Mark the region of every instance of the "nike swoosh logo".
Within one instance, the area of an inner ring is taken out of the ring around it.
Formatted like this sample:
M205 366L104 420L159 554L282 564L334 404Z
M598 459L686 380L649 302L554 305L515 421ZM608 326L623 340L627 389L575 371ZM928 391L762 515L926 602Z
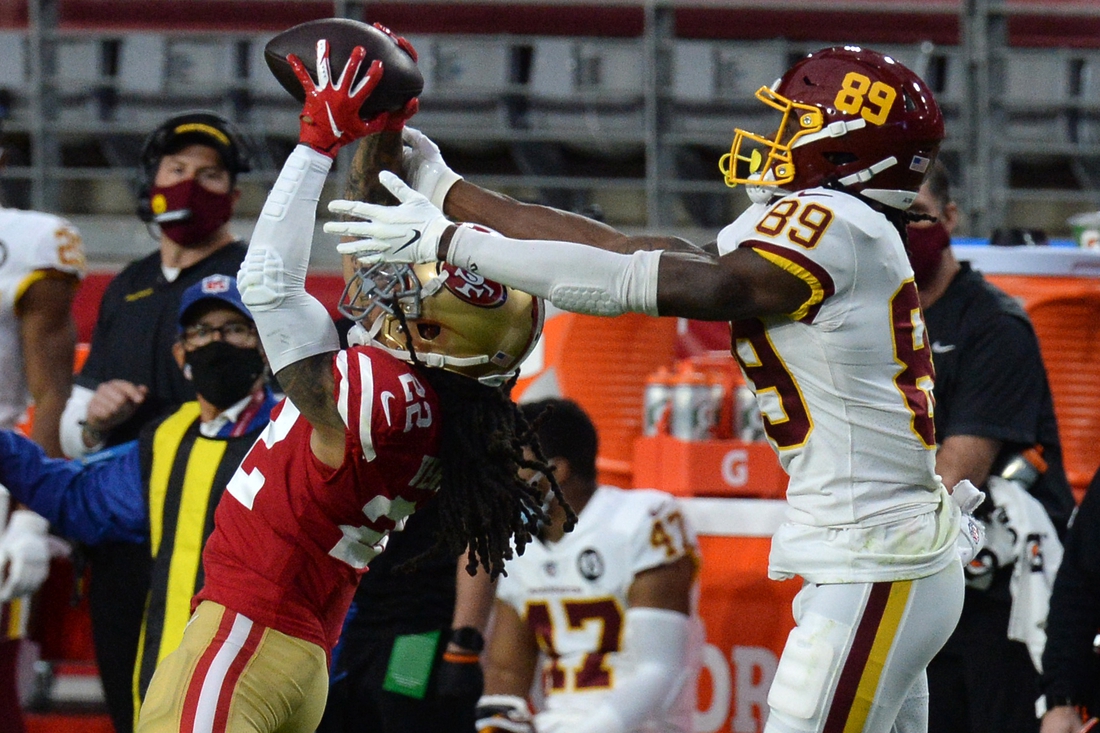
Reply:
M947 353L954 350L956 347L956 345L944 345L937 341L936 341L931 344L931 349L933 353Z
M416 242L421 238L421 232L418 230L414 230L413 235L408 242L407 242L393 251L394 255L395 254L402 251Z
M395 399L395 395L385 390L381 395L382 405L388 425L392 426L392 421L390 413L390 402Z
M332 131L335 137L338 138L342 137L342 131L338 127L333 117L330 106L326 102L326 110L329 120Z

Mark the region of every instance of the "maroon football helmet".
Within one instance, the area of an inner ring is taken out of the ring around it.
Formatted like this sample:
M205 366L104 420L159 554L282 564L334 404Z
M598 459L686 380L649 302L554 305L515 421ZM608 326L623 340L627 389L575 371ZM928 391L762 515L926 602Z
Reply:
M902 210L911 205L944 137L943 117L929 88L918 76L890 56L856 46L833 47L810 54L790 68L773 88L761 87L754 96L783 115L779 127L771 139L737 128L730 153L722 158L720 166L728 185L772 186L798 191L827 183ZM745 162L748 172L737 173L737 161Z

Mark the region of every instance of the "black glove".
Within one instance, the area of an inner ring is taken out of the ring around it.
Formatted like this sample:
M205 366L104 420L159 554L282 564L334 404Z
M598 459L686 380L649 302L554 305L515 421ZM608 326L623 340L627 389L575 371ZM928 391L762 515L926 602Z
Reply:
M477 699L482 695L484 684L484 678L482 669L476 655L461 655L450 653L445 653L439 665L437 676L437 692L440 697L451 697L466 700L472 700L471 705L476 705Z
M436 671L436 691L440 707L448 712L448 716L459 724L463 730L473 731L475 727L475 709L484 687L484 675L476 654L447 652L443 656Z

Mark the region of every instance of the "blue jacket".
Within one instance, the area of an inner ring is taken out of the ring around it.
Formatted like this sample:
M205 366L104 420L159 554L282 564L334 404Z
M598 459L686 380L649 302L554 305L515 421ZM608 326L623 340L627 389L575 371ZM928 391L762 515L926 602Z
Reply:
M142 543L149 538L148 502L143 478L138 439L90 455L84 462L49 458L39 446L21 434L3 429L0 433L0 483L7 487L13 497L47 519L59 535L91 545L112 541ZM249 430L268 422L275 402L274 395L267 389L263 406L250 422Z

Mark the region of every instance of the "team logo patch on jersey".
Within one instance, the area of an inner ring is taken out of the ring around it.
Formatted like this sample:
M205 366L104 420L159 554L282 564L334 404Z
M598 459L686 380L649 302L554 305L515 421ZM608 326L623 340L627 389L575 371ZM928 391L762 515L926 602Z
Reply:
M507 291L501 284L477 274L445 263L441 269L441 273L444 277L445 286L458 298L474 306L486 308L495 308L504 304L507 299Z
M2 267L6 261L8 257L8 250L6 244L2 241L0 241L0 267Z
M602 557L597 550L590 548L583 551L579 556L577 562L577 566L578 570L584 578L590 581L594 581L602 576L605 570L605 566Z
M553 561L549 561L544 564L543 569L545 574L550 577L553 577L557 575L557 563Z

